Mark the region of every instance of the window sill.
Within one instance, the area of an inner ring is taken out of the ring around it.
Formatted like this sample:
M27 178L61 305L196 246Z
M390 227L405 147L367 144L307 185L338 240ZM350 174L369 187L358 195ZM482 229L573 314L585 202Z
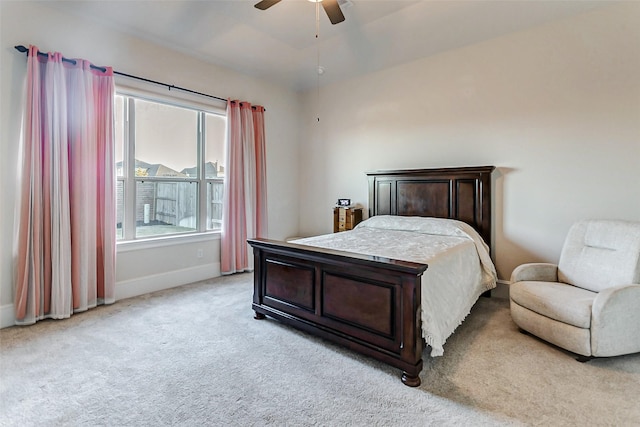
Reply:
M116 242L116 252L121 253L140 250L178 245L216 240L220 240L221 232L219 231L210 232L182 235L177 235L158 237L128 241L122 241Z

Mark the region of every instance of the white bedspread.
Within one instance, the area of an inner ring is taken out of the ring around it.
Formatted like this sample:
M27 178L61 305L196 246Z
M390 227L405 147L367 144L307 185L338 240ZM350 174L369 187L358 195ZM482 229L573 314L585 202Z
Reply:
M487 245L472 227L462 222L448 219L392 216L375 216L359 224L354 230L295 240L294 243L428 264L428 268L422 278L422 293L421 304L422 334L427 344L431 346L431 356L441 356L444 351L443 346L447 339L468 315L473 305L482 293L496 286L496 271L489 254Z

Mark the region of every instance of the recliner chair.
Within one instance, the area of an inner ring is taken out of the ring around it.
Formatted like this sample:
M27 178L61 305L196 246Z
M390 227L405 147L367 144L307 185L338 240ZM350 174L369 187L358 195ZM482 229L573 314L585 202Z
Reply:
M510 307L512 319L523 330L578 355L578 360L585 361L593 357L606 357L640 352L640 222L612 220L586 220L575 223L568 232L558 264L538 263L520 265L512 272L510 290Z

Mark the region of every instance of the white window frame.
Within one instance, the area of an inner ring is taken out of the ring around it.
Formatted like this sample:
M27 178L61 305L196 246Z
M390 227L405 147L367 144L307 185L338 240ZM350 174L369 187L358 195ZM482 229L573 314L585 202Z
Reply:
M152 87L148 87L144 84L140 87L121 84L116 79L116 96L125 96L124 130L125 134L123 152L123 173L122 178L116 174L116 181L123 181L124 189L123 234L122 239L116 241L118 251L123 251L200 241L204 238L220 239L221 230L207 230L206 220L207 212L207 184L219 180L205 177L205 153L206 129L204 125L205 114L211 114L220 116L226 119L226 103L221 101L203 102L202 97L174 91L168 96L165 91ZM129 115L129 109L135 98L198 111L197 158L199 172L197 178L183 178L179 179L155 177L147 177L143 181L166 182L192 182L198 185L196 231L189 232L142 237L136 238L136 183L143 180L136 176L131 163L135 157L135 114Z

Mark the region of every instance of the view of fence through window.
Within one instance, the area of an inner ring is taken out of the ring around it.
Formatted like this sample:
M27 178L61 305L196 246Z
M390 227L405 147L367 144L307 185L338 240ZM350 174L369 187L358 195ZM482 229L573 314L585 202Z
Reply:
M208 231L221 229L224 168L226 119L224 115L130 96L117 95L115 124L117 192L117 239L128 240L171 234Z

